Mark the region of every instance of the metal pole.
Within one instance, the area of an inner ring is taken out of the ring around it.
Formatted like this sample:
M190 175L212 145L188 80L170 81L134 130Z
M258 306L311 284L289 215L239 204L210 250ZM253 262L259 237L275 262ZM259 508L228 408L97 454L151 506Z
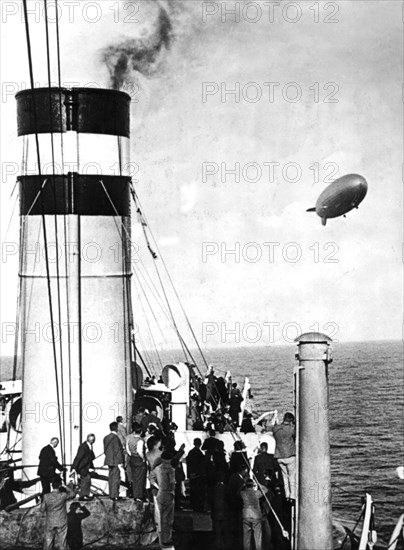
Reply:
M303 334L297 338L299 367L296 374L298 378L297 413L298 436L297 453L298 473L297 532L297 550L332 550L332 525L330 457L328 411L328 364L332 361L329 343L333 341L324 334L312 332Z

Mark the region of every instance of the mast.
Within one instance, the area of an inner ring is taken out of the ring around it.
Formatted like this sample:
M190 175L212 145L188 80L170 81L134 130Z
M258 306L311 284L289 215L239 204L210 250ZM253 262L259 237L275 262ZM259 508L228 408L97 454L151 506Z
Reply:
M295 392L297 423L297 469L298 499L296 503L295 518L297 529L294 548L300 550L332 550L332 529L331 482L329 432L328 403L328 364L332 362L331 349L329 345L332 340L324 334L312 332L303 334L295 340L298 344L298 352L296 356L299 362L295 376Z
M130 323L132 318L130 295L130 189L129 164L129 122L130 96L120 91L85 88L37 88L17 93L18 136L23 136L30 151L25 174L19 177L21 222L22 228L22 309L23 403L22 418L24 474L30 479L36 478L36 468L29 467L37 464L39 451L53 437L59 437L61 445L56 451L66 465L71 464L80 442L90 433L96 434L95 455L102 453L102 437L109 431L108 425L119 415L131 418L131 372Z

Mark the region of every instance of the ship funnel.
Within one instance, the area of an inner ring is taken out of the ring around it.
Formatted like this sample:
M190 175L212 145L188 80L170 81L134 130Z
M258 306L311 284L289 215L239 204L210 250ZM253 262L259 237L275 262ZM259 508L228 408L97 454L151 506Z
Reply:
M132 398L131 367L133 361L130 336L132 327L130 284L131 271L130 258L131 243L129 135L130 96L119 91L85 88L41 88L19 92L16 97L18 133L23 141L23 168L19 178L21 227L20 278L21 283L23 383L22 431L24 476L31 480L35 479L39 452L55 436L59 438L58 456L63 465L70 466L80 444L90 432L96 434L95 455L101 455L103 437L109 432L109 423L119 415L130 419Z
M296 357L299 363L295 371L295 399L297 422L297 470L298 498L295 511L295 540L294 548L300 550L332 550L332 524L330 456L328 406L328 365L332 360L330 344L332 340L326 335L314 332L301 334L295 341L299 343Z

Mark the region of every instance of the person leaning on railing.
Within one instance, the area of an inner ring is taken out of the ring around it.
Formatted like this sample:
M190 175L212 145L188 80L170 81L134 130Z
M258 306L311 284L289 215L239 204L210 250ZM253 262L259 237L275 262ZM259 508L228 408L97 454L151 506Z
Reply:
M292 503L296 498L296 483L295 479L296 471L296 445L295 440L296 436L295 419L293 413L287 412L284 416L283 423L273 426L272 430L276 443L274 458L275 456L282 472L284 482L285 494L286 499Z

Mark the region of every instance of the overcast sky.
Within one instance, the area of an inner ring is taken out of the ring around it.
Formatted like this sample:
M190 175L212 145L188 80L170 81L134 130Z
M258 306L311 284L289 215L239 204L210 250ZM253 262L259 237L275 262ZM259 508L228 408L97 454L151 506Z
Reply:
M402 9L400 2L244 2L156 1L136 2L65 2L60 2L62 48L62 82L83 86L91 82L110 87L110 70L117 57L111 56L107 67L104 54L137 48L147 50L122 77L133 97L131 159L138 167L136 187L149 221L196 332L206 347L236 342L247 344L260 336L257 344L282 343L295 337L297 330L321 329L341 341L400 338L402 333ZM10 197L21 163L22 145L17 138L14 94L29 83L21 2L2 1L1 102L1 153L2 157L1 220L3 251L1 267L1 322L14 322L17 284L17 255L4 257L4 242L18 242L18 208L8 227L16 196ZM343 218L329 220L325 228L316 213L306 213L329 182L346 173L359 173L367 179L370 190L360 207ZM35 81L46 86L44 25L40 1L30 1ZM140 229L134 222L134 240L142 246ZM235 328L241 333L235 336L223 332ZM8 354L12 348L10 340L2 348ZM54 47L51 67L56 80ZM232 249L238 254L224 254Z

